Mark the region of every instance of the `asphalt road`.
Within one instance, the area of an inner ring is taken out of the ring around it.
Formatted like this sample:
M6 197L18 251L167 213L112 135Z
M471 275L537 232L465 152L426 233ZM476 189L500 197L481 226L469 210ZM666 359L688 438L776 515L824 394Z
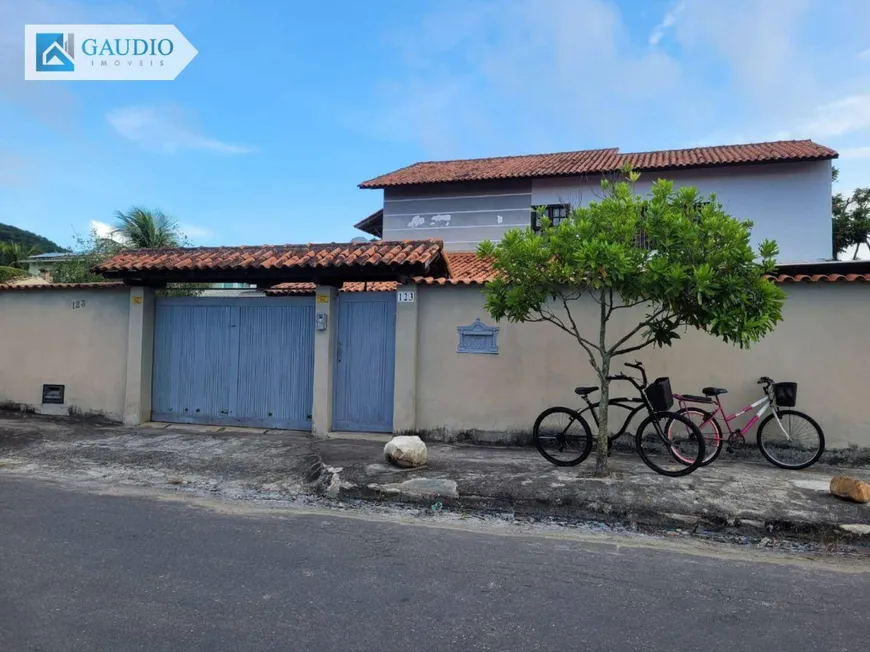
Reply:
M809 651L864 650L870 636L868 574L801 563L774 564L748 559L723 559L666 550L530 536L510 536L327 514L273 516L221 512L153 498L94 495L27 481L0 479L0 651L39 651L304 651L419 651L642 650L646 652L725 649Z

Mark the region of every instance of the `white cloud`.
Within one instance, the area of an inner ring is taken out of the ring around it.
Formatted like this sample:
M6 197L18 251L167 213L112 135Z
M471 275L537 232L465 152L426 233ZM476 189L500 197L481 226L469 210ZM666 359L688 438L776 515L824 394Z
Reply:
M216 237L216 232L209 228L182 222L179 225L180 232L195 243L202 241L209 241ZM89 231L94 234L99 238L106 239L110 239L122 244L125 242L125 239L116 233L115 227L107 223L92 219L89 223Z
M121 136L147 149L172 154L187 150L195 150L232 155L249 153L254 151L249 147L220 140L205 134L196 126L189 114L173 103L149 106L131 106L113 110L106 115L107 122Z
M820 139L840 136L870 128L870 94L852 95L817 107L810 118L800 123L797 128L799 132L811 137Z
M572 146L614 145L617 138L629 130L648 132L648 122L690 112L695 108L673 92L680 82L680 72L669 55L658 51L638 51L630 43L630 34L617 6L608 0L526 0L514 3L486 0L474 2L446 0L435 4L417 25L409 25L393 40L397 48L396 64L377 87L372 108L348 119L386 140L422 145L429 156L491 155L527 151L563 150ZM665 107L647 101L670 92L671 100ZM645 120L637 120L637 108L645 106Z
M675 24L680 13L684 10L685 6L683 2L679 2L667 12L660 23L654 27L649 37L648 41L651 46L657 46L664 36L666 31Z
M862 147L850 147L837 149L842 159L870 159L870 146L864 146Z
M104 239L109 239L122 244L126 241L116 233L115 227L103 222L96 220L91 220L89 223L89 231L94 234L97 238Z
M728 2L711 2L707 0L684 0L684 8L674 28L674 35L682 49L683 63L695 71L695 84L722 102L737 102L742 111L730 119L757 120L763 117L788 115L792 109L818 97L817 61L812 59L815 48L801 47L800 32L810 7L810 0L732 0ZM722 81L704 84L712 74Z

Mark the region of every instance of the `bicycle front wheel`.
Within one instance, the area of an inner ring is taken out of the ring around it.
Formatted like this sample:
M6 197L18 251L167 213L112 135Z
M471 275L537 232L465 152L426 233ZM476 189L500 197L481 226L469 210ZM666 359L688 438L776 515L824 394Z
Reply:
M818 461L824 451L825 444L824 435L819 425L809 415L793 410L778 410L778 421L772 413L762 421L758 428L757 439L759 449L767 460L778 467L794 470L806 468Z
M533 433L535 445L543 457L557 466L573 466L579 464L588 457L592 448L592 434L586 421L574 410L564 407L552 407L541 413L534 424Z
M705 456L702 466L706 466L712 463L719 455L723 447L724 439L721 433L721 429L713 414L696 407L690 407L679 410L677 413L684 416L694 423L701 430L705 443ZM691 460L686 460L687 464L691 463ZM670 425L669 427L669 437L670 435Z
M636 433L636 446L638 454L646 465L659 474L671 477L677 477L687 475L693 472L705 461L705 440L699 428L690 420L681 414L670 412L659 412L647 417L641 424Z

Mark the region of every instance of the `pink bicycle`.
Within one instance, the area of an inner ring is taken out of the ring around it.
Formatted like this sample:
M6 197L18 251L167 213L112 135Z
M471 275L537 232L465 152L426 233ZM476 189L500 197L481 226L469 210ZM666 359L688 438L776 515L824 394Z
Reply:
M763 386L765 396L730 416L724 412L719 396L728 392L724 388L706 387L702 390L704 396L673 394L674 398L682 408L675 413L684 416L698 426L705 440L705 458L701 465L708 465L718 457L725 441L717 414L723 419L728 431L727 442L730 450L745 444L745 435L769 409L771 413L761 421L757 431L757 442L759 450L769 462L781 468L794 470L806 468L818 461L824 451L825 441L822 430L815 420L801 412L791 409L796 403L797 383L789 382L776 383L771 378L763 377L757 381ZM730 423L756 407L757 411L743 427L733 430ZM715 405L714 410L710 411L688 404L702 404Z

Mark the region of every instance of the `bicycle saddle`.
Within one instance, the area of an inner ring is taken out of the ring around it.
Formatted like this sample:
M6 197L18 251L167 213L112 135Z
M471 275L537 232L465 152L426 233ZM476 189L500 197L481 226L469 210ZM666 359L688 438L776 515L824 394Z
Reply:
M701 396L684 394L682 395L683 399L690 402L703 403L713 403L712 399L705 397Z
M701 391L707 396L714 396L727 393L727 389L722 388L710 387L706 387Z
M576 387L574 391L577 395L584 396L596 391L600 389L596 386L592 387Z

